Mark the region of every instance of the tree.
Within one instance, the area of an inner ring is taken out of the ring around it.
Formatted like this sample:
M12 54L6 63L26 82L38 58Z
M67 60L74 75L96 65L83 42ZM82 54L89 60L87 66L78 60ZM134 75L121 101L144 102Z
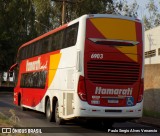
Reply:
M0 71L8 70L11 65L15 62L17 50L19 46L28 41L48 31L48 28L54 28L60 26L62 21L61 17L62 9L62 5L61 0L1 0L0 3L0 40ZM118 2L115 0L67 0L66 7L66 13L65 11L66 18L65 22L68 22L85 14L96 14L100 13L115 14L121 14L131 16L137 16L137 5L136 3L129 6L125 0L119 0ZM37 22L34 21L37 20Z
M112 11L111 12L113 5L113 0L69 0L71 1L67 1L66 6L66 13L65 11L66 18L65 22L68 22L85 14L89 14L106 13L111 13ZM53 3L53 11L54 17L53 21L55 22L55 26L54 27L61 25L62 19L61 20L62 3L60 1L56 0L54 0Z
M125 0L121 0L117 2L116 1L114 8L115 6L115 10L116 14L120 14L126 16L133 17L137 18L138 17L138 13L137 12L139 7L136 0L134 2L130 4L127 4L129 3Z
M147 30L159 25L160 23L160 15L158 7L155 3L154 0L150 0L146 6L146 8L148 11L149 15L144 15L143 19L145 28L145 30Z
M35 38L36 33L34 25L34 8L33 8L31 0L11 0L5 1L7 0L3 0L1 1L0 2L0 8L1 6L0 13L0 58L0 70L1 70L5 71L9 69L10 66L14 63L16 55L17 50L19 46L20 45L33 38L34 36Z
M49 0L33 0L33 2L35 13L35 20L36 20L38 21L34 23L36 23L35 26L36 30L38 34L39 35L40 35L48 31L52 28L52 24L53 12L51 4L51 1Z
M129 5L126 0L121 0L117 1L113 0L66 0L67 4L66 2L66 22L68 22L85 14L103 14L101 13L110 14L119 14L132 17L136 17L138 16L137 12L138 8L138 5L136 1ZM61 18L62 4L62 0L52 0L53 2L53 11L54 17L55 27L60 26L62 21Z
M147 30L151 28L152 28L151 24L148 19L146 15L145 14L143 18L144 26L145 30Z

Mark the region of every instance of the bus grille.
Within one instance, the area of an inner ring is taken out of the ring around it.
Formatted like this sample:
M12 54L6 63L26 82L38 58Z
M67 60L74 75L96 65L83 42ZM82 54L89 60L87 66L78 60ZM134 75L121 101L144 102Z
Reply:
M130 85L137 81L139 76L139 68L140 68L139 64L132 62L115 61L99 60L92 60L87 63L87 75L88 79L94 83L99 84L109 84L126 85Z

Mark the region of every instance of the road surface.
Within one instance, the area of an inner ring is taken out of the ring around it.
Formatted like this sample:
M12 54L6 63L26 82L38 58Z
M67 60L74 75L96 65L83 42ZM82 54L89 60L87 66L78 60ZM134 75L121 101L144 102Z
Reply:
M24 127L36 127L40 128L43 127L43 129L49 131L47 132L54 131L54 133L47 133L39 134L37 135L48 136L52 136L50 135L59 136L76 136L89 136L93 135L97 136L101 136L108 135L106 136L112 135L110 136L114 135L115 136L124 135L124 132L114 133L108 133L106 132L110 130L107 128L104 129L95 122L95 124L86 125L85 123L79 122L70 122L64 125L58 126L53 122L47 122L47 121L44 114L39 112L31 111L33 110L22 111L20 107L14 105L13 102L13 93L9 93L9 92L4 93L0 92L0 112L10 118L11 117L11 113L9 112L11 109L15 111L15 114L19 119L18 125L19 124ZM113 126L112 130L116 130L120 128L122 128L122 131L129 128L134 129L138 129L138 130L142 128L149 129L154 129L153 127L144 125L138 124L131 122L126 122L124 123L115 123ZM140 135L149 135L147 136L154 135L160 135L157 133L127 133L127 135L131 135L135 136Z

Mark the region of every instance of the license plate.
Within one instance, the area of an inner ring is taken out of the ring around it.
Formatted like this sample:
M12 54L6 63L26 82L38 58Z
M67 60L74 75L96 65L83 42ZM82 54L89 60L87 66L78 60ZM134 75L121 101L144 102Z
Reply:
M119 103L119 101L117 100L110 99L109 98L108 103Z

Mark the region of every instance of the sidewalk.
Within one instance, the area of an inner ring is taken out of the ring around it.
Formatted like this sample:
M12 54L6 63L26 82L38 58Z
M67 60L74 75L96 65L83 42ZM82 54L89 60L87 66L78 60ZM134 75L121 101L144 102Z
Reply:
M140 124L142 124L149 125L155 127L160 128L160 119L156 118L148 117L145 116L140 119L133 121Z

